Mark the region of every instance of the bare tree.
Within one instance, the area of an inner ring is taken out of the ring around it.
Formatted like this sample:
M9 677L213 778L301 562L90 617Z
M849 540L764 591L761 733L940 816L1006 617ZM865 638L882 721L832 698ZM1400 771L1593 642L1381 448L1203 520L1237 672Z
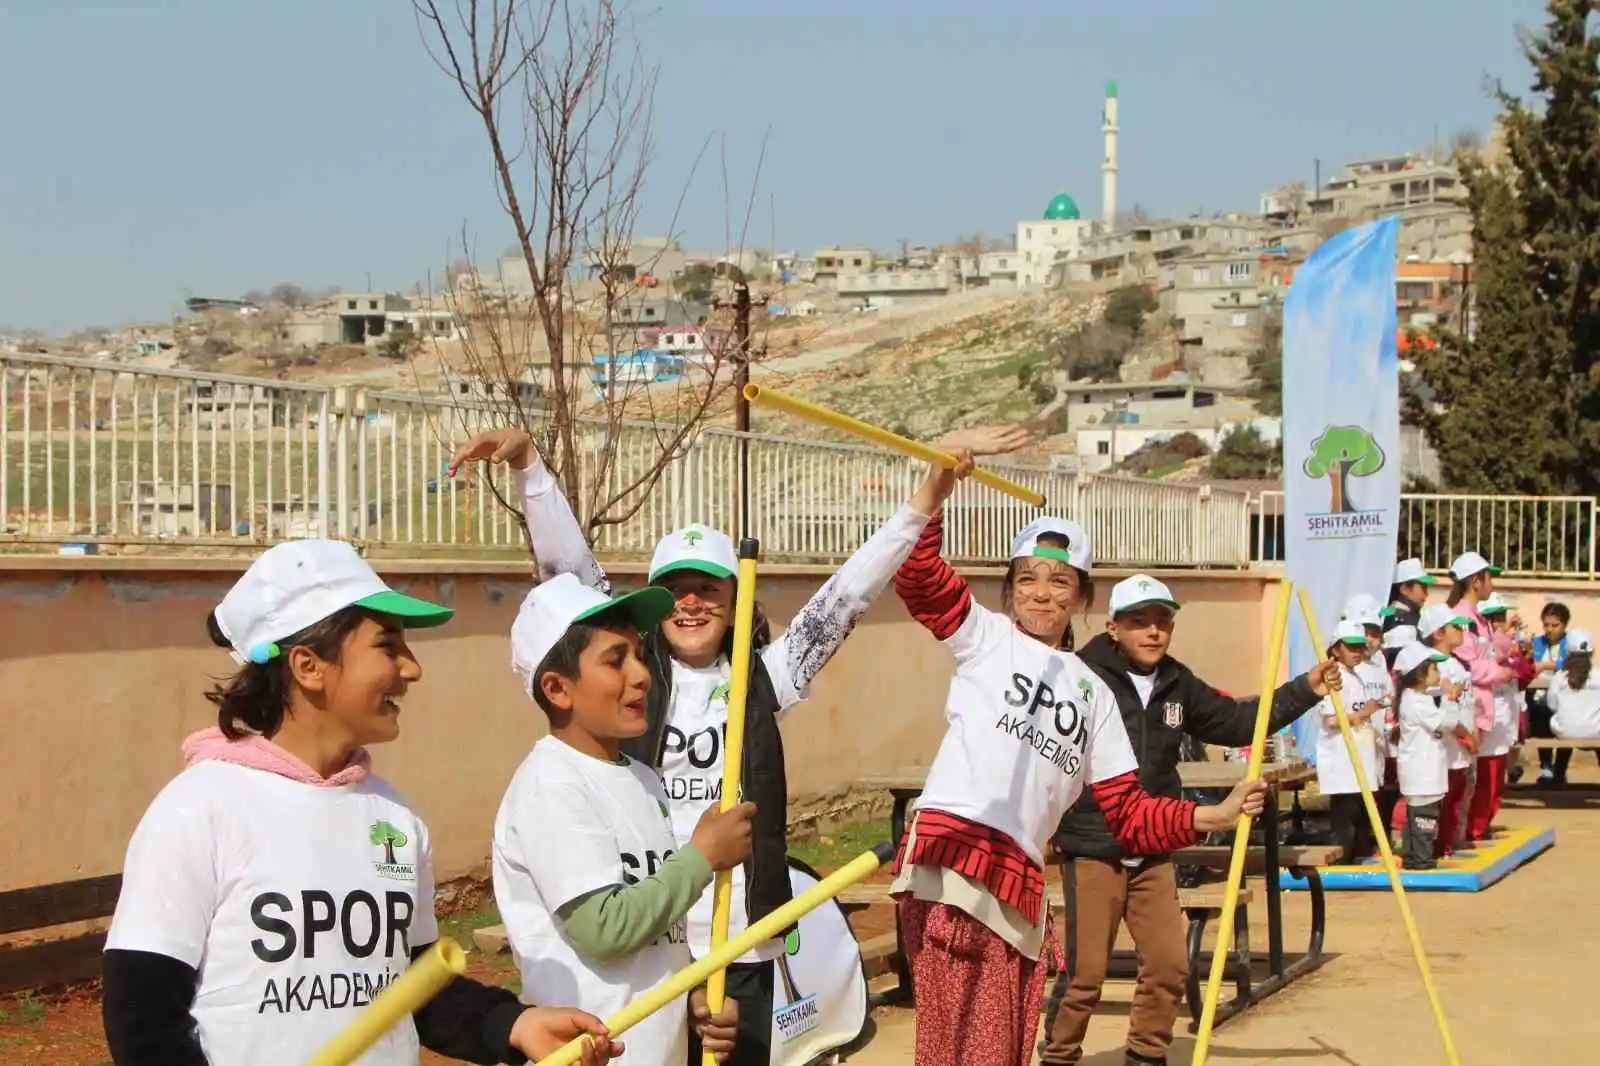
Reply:
M626 521L640 508L670 462L678 457L727 384L722 372L735 354L709 308L701 321L709 349L666 388L648 383L645 367L622 353L634 351L639 321L667 319L673 279L659 277L658 263L673 245L655 246L643 263L633 235L652 152L651 113L656 77L635 48L614 0L415 0L420 29L430 52L478 117L490 152L500 202L516 240L499 266L499 284L449 285L444 297L461 326L460 373L475 382L471 404L500 422L528 429L587 531ZM655 438L649 448L620 446L636 420L651 428ZM475 429L466 411L458 408L462 433ZM491 482L495 496L508 510L518 510ZM471 243L463 233L463 251L471 261Z

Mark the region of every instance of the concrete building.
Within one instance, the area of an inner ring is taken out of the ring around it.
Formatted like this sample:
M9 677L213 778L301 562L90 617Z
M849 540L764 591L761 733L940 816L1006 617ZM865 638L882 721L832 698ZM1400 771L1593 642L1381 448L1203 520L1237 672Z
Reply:
M677 241L669 237L635 237L610 252L592 249L587 254L586 263L589 279L598 279L609 270L620 281L654 280L657 284L670 282L681 274L688 265L688 257Z
M1467 191L1456 168L1450 164L1436 162L1416 153L1357 161L1345 164L1343 171L1309 196L1305 204L1306 212L1314 218L1338 217L1362 220L1435 204L1465 202Z
M1252 251L1184 257L1165 264L1160 268L1162 285L1158 298L1161 310L1171 316L1181 344L1197 346L1208 354L1247 353L1261 346L1265 317L1283 302L1294 268L1286 254Z
M1080 256L1067 267L1071 280L1090 281L1117 279L1127 282L1156 280L1162 263L1190 256L1240 251L1264 246L1269 243L1272 227L1268 222L1254 216L1231 215L1210 219L1198 218L1145 222L1110 233L1098 233L1084 240Z
M1017 285L1021 267L1021 256L1015 251L1002 251L982 252L978 258L980 283L992 285Z
M865 246L823 246L815 250L810 268L811 276L806 279L825 286L836 284L841 274L848 273L857 274L872 270L874 259L873 251Z
M921 297L944 296L960 284L958 277L948 269L937 267L924 269L900 269L872 270L861 272L847 271L839 273L836 284L840 297Z
M289 348L310 348L339 343L342 337L342 323L339 317L322 314L303 314L290 317L280 329L280 341Z
M1066 405L1067 429L1071 431L1115 421L1120 425L1148 425L1184 429L1207 426L1254 415L1245 387L1218 385L1201 385L1180 374L1156 381L1144 382L1070 383L1060 390Z
M1183 433L1191 433L1202 441L1214 453L1229 434L1247 425L1254 426L1268 445L1277 445L1282 438L1281 420L1271 416L1205 425L1172 425L1110 422L1106 424L1081 428L1075 434L1076 469L1083 473L1101 473L1125 461L1147 444L1169 440Z
M1057 264L1079 259L1085 243L1097 231L1096 223L1082 219L1078 205L1070 195L1062 193L1052 198L1041 219L1025 219L1017 222L1015 246L1021 261L1017 273L1017 284L1025 289L1050 284Z
M340 332L339 341L345 344L363 344L381 339L389 327L389 315L410 310L410 302L398 294L363 292L339 293L335 303Z

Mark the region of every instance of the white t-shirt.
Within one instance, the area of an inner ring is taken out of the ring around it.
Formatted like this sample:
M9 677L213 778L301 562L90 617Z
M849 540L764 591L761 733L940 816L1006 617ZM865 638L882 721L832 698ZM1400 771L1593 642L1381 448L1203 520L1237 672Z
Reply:
M626 957L602 963L582 955L561 930L556 915L563 906L598 890L631 884L655 873L677 847L668 820L666 799L655 771L633 760L615 764L580 753L553 736L539 740L517 770L502 801L494 826L492 865L495 896L521 976L523 1002L569 1004L604 1019L691 962L681 921L651 945ZM687 1007L682 1004L662 1009L630 1029L624 1041L628 1049L618 1061L626 1066L682 1066L688 1055Z
M1129 670L1127 676L1138 697L1141 709L1148 708L1155 689L1156 679L1155 671L1145 673Z
M1360 793L1359 784L1339 726L1331 698L1324 698L1318 705L1322 725L1317 738L1317 767L1319 791L1325 795ZM1377 787L1379 765L1377 751L1377 716L1367 721L1352 725L1352 733L1369 786ZM1352 716L1364 709L1370 700L1368 684L1370 671L1356 673L1368 664L1359 664L1355 671L1341 666L1341 688L1347 715Z
M375 777L337 789L312 786L263 770L208 760L187 768L159 793L141 820L127 851L121 892L105 947L165 955L197 968L199 980L192 1011L206 1058L219 1066L275 1066L307 1060L347 1026L380 990L409 967L411 950L437 940L428 829L389 784ZM361 1066L416 1066L420 1051L414 1025L408 1019L387 1032L357 1063Z
M1460 742L1455 735L1455 725L1462 725L1469 732L1476 734L1476 703L1469 669L1452 655L1439 665L1441 680L1461 685L1461 697L1456 701L1441 698L1441 705L1447 713L1446 738L1446 747L1449 757L1449 770L1465 770L1475 762L1475 757Z
M811 680L834 654L860 617L887 585L918 539L928 519L904 506L873 534L794 616L786 630L758 653L776 693L780 716L807 697ZM689 842L702 815L721 800L731 666L725 656L709 667L697 668L672 661L672 697L668 708L660 770L670 807L673 832L680 845ZM710 951L714 885L701 895L688 916L688 935L692 953L699 958ZM748 925L743 866L733 868L729 938L739 935ZM737 961L747 963L775 959L783 954L783 943L774 939L748 952Z
M1381 708L1373 717L1375 757L1378 775L1371 781L1375 789L1393 784L1384 779L1387 759L1395 756L1389 740L1391 731L1397 721L1395 694L1392 676L1387 668L1386 661L1380 652L1373 658L1357 665L1355 673L1362 680L1364 697L1368 703L1376 701Z
M1565 670L1555 673L1548 692L1548 704L1552 711L1552 731L1558 738L1589 739L1600 737L1600 671L1592 671L1584 687L1574 690Z
M1401 734L1397 758L1400 791L1410 801L1427 802L1448 792L1449 736L1454 724L1450 711L1440 705L1436 699L1421 691L1407 690L1400 695L1399 712Z
M1137 763L1112 691L1076 655L1051 648L1019 630L1011 619L974 603L961 627L945 643L956 659L945 710L948 727L929 772L918 805L951 814L1007 834L1042 868L1049 838L1085 786L1137 770Z

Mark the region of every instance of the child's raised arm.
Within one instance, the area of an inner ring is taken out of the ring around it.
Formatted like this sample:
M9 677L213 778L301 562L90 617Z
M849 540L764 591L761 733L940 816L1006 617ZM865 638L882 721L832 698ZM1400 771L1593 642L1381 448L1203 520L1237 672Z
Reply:
M598 564L569 503L552 474L534 448L529 434L519 428L510 427L481 433L461 447L452 458L447 474L453 478L467 461L484 460L492 464L504 463L512 468L522 502L524 521L541 582L563 573L574 573L584 585L610 595L609 579Z

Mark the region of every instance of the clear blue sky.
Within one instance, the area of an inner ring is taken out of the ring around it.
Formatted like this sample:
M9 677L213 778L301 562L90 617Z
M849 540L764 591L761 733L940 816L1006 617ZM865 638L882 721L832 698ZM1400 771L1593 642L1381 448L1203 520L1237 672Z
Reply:
M1493 114L1482 79L1497 74L1520 92L1528 83L1514 28L1543 21L1538 0L1345 0L1331 5L1265 0L982 0L804 0L641 0L642 47L661 70L656 106L659 154L639 233L663 228L707 135L724 136L739 214L765 130L772 131L749 244L800 248L842 241L933 243L977 231L1000 237L1065 189L1091 218L1099 212L1100 110L1105 80L1117 79L1122 106L1120 202L1159 215L1256 207L1260 190L1291 179L1311 182L1316 157L1326 178L1341 160L1415 149L1464 125L1485 129ZM232 296L281 282L404 289L444 264L447 247L467 224L486 260L508 244L476 120L425 54L408 0L105 0L3 0L0 16L0 327L67 329L167 316L188 295ZM691 186L679 227L692 249L723 248L726 217L716 152Z

